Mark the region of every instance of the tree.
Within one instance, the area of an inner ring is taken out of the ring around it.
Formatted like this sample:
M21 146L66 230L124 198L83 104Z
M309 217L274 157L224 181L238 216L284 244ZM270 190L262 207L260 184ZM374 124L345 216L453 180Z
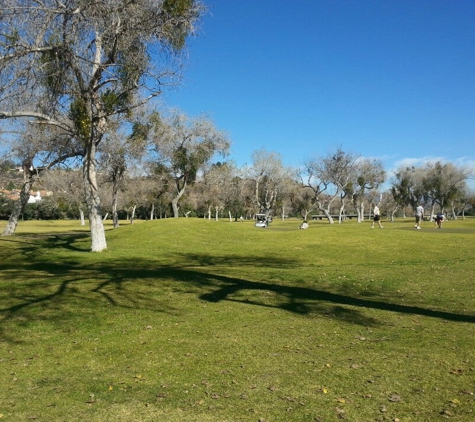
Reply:
M101 213L101 204L96 173L96 152L107 130L111 116L126 115L143 103L159 95L164 86L178 82L182 65L178 52L183 51L188 35L194 32L194 25L204 11L204 5L196 0L130 1L116 0L94 1L72 0L65 2L57 0L2 0L0 42L0 118L29 118L38 124L54 126L84 144L83 175L91 234L91 250L98 252L107 248Z
M157 156L156 166L162 171L166 172L174 183L175 189L174 196L171 202L175 219L179 216L179 202L189 184L193 184L196 180L198 173L204 170L216 154L226 155L230 146L227 133L217 130L210 120L203 116L192 119L177 111L173 111L170 116L160 116L157 112L151 116L151 136Z
M304 220L308 220L309 214L313 211L314 207L314 195L312 189L308 188L303 188L294 183L290 192L289 199L292 206L294 212L299 213Z
M319 211L323 213L330 224L334 223L331 213L331 207L337 197L351 189L351 183L353 174L352 170L357 157L351 154L345 153L340 147L334 152L330 153L325 157L309 159L304 163L304 167L300 173L300 184L302 188L308 188L312 190L314 195L314 201ZM341 208L340 210L340 222L341 220Z
M336 189L336 193L341 197L341 203L339 213L339 222L342 223L342 217L345 207L345 199L352 194L354 194L353 183L356 174L355 169L358 156L350 153L346 153L339 147L335 152L330 154L322 159L322 164L321 169L322 173L322 177L331 182Z
M20 198L15 204L6 227L1 236L9 236L14 234L16 230L20 216L23 212L29 200L31 190L34 180L38 180L41 174L67 160L79 156L82 151L81 146L66 137L62 131L58 131L55 127L30 127L27 125L19 137L10 142L11 153L21 162L23 181L20 193Z
M205 172L201 181L198 186L200 190L200 197L206 208L205 213L210 220L211 216L211 210L214 206L215 216L215 220L218 221L219 211L226 209L228 210L229 219L231 222L233 213L235 221L242 212L243 207L242 202L243 197L242 192L243 184L243 180L237 167L233 162L219 162L214 164Z
M423 171L424 176L422 181L422 185L426 199L431 205L431 218L433 217L436 204L440 206L442 212L446 212L446 208L450 207L454 219L457 219L454 207L455 202L463 197L466 191L466 180L471 175L468 169L458 167L451 163L442 163L438 161L434 163L428 163L424 166Z
M380 185L385 182L386 174L382 162L376 159L371 159L363 158L356 161L354 168L354 172L353 174L354 178L351 185L351 199L358 216L358 222L362 222L364 219L364 207L366 195L373 190L377 190Z
M261 213L269 215L271 211L274 207L283 187L283 183L290 171L285 168L280 154L273 152L269 152L263 149L253 151L252 158L252 165L249 171L249 178L254 182L254 199L257 210Z
M394 180L392 182L391 193L398 207L404 210L409 205L414 211L419 204L424 201L424 192L423 181L424 175L420 168L418 168L414 167L401 167L396 171ZM396 209L392 212L395 213Z
M119 192L124 186L124 180L129 166L137 166L145 151L148 131L148 125L136 121L131 123L132 127L130 134L123 131L119 124L111 125L111 131L107 134L100 150L100 166L106 175L106 183L110 184L112 188L111 201L111 208L113 224L113 228L119 228L119 223L118 210Z
M85 193L82 187L82 174L80 168L74 168L72 169L59 169L46 171L43 177L43 182L50 190L54 192L54 199L57 203L59 208L64 209L68 216L79 217L81 226L85 225L84 211L85 209Z

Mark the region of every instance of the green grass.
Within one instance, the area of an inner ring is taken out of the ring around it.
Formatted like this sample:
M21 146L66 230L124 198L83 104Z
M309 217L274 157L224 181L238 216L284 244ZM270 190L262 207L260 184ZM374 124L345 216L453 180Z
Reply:
M311 222L309 230L297 230L298 221L276 221L267 229L255 229L251 222L210 221L184 218L142 222L107 231L108 251L98 254L90 253L89 233L76 222L21 222L16 237L0 237L0 421L8 421L302 421L394 421L475 420L475 219L448 221L440 231L427 221L421 230L414 230L412 219L384 223L384 229L371 229L368 222L360 224L352 221L331 226L323 222Z

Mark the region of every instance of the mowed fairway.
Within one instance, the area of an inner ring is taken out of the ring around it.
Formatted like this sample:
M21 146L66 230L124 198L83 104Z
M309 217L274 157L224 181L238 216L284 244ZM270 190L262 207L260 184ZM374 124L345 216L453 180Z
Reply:
M220 421L406 421L475 421L475 219L448 221L440 231L427 221L421 230L414 230L412 218L391 223L383 220L384 229L370 229L371 224L311 222L309 230L297 230L298 221L276 221L267 229L254 228L252 222L211 221L181 218L142 222L107 231L108 251L98 254L90 253L89 233L76 222L21 222L15 237L0 237L0 421Z

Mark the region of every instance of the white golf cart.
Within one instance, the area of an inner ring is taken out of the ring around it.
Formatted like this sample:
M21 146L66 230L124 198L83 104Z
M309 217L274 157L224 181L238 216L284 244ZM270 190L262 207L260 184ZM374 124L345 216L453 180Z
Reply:
M269 224L272 220L272 218L266 214L256 214L255 217L256 221L255 223L255 227L267 228Z

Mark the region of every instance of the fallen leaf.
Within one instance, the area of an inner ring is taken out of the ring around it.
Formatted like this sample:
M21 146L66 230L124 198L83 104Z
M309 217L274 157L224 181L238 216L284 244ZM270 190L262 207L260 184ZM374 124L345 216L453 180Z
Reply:
M94 394L90 394L89 398L90 396L89 400L86 401L86 403L95 403L96 401L95 396Z
M392 395L388 397L388 400L392 402L399 402L401 401L401 397L397 394L392 394Z

